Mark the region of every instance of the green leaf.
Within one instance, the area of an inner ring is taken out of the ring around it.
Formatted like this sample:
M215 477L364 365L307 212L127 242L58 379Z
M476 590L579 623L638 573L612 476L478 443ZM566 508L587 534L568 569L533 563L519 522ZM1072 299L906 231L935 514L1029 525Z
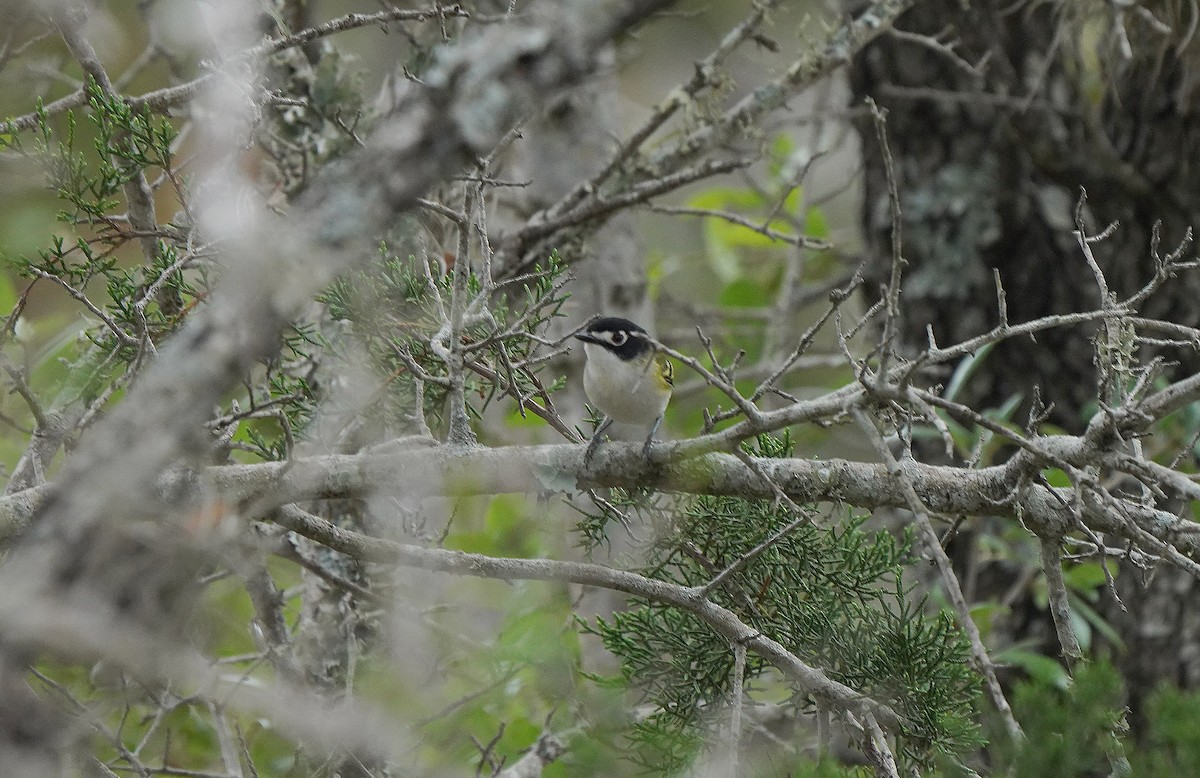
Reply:
M725 210L752 211L765 207L766 203L762 196L754 190L729 187L715 187L699 193L690 199L687 203L689 207L710 210Z
M7 274L0 273L0 317L5 317L16 305L18 298L18 294L11 280Z
M1065 472L1058 468L1047 468L1041 472L1043 476L1049 485L1056 488L1067 488L1071 486L1071 479Z
M994 659L997 663L1014 665L1023 669L1033 679L1046 686L1064 690L1070 686L1070 676L1066 670L1058 661L1038 653L1014 647L1011 647L994 655Z
M787 245L784 241L778 240L749 227L715 216L705 217L704 234L707 258L719 278L726 283L742 275L738 250L772 248ZM756 190L719 187L699 193L688 201L690 207L705 210L727 212L745 217L748 223L756 224L766 219L766 209L774 206ZM787 234L792 231L787 221L777 219L767 226L778 232ZM785 202L785 210L791 201L793 210L799 201L798 191L793 191Z
M722 291L719 301L721 306L732 308L756 308L769 304L769 298L760 285L746 278L742 278L727 284Z
M943 395L946 400L954 401L964 386L980 368L994 347L995 343L988 343L981 347L976 352L965 357L958 363Z
M1066 567L1063 572L1064 581L1069 588L1086 596L1094 595L1097 589L1107 584L1107 580L1104 569L1099 562L1090 561L1073 564ZM1115 576L1118 571L1117 565L1113 563L1110 568L1110 572Z
M1069 591L1068 596L1073 612L1078 614L1081 619L1093 629L1098 632L1110 643L1123 651L1125 645L1122 639L1111 624L1098 613L1094 608L1075 593Z
M985 639L990 632L995 619L1006 616L1011 610L1008 606L998 602L981 602L971 606L970 611L971 617L979 629L981 634Z
M805 233L809 238L824 240L829 238L830 234L830 229L823 210L816 208L810 208L805 215Z
M795 148L795 141L791 136L785 133L779 133L772 138L769 153L772 176L779 177L783 172L783 167L793 155Z

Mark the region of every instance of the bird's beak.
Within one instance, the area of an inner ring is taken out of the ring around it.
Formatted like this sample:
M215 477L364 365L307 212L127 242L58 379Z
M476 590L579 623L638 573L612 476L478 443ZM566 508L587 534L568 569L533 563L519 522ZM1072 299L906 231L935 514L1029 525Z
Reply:
M586 343L600 344L601 340L587 331L582 331L575 334L573 337Z

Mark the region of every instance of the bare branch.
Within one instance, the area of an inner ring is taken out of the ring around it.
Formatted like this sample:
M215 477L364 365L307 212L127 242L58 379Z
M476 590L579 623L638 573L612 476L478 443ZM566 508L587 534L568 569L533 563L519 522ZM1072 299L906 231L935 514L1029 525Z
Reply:
M443 7L437 6L427 9L407 9L393 8L372 14L350 13L313 28L300 31L292 35L267 40L246 52L242 57L248 60L302 45L316 39L341 32L391 21L424 21L447 16L469 18L470 14L457 5ZM126 98L126 102L135 109L147 107L155 111L162 111L191 101L216 74L207 73L183 84L152 91L135 97ZM84 105L86 101L86 93L80 89L71 94L46 104L41 113L52 115ZM40 120L38 111L8 120L9 125L17 131L26 131L35 128Z
M1074 668L1083 657L1082 651L1071 621L1071 609L1061 567L1061 544L1044 538L1040 542L1042 568L1047 581L1050 610L1063 654L1069 667Z
M899 723L899 718L890 708L828 678L821 670L808 666L775 641L741 622L734 613L701 596L698 590L595 564L538 559L510 559L439 549L430 549L367 536L335 526L317 517L294 508L278 513L278 520L289 529L356 558L459 575L506 580L543 580L566 581L619 591L678 607L695 615L732 643L739 643L774 665L801 691L840 713L846 711L875 714L890 731Z

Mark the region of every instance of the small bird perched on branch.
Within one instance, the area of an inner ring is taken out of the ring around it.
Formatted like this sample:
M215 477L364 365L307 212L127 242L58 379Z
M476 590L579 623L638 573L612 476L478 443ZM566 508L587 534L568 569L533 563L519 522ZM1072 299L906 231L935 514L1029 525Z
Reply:
M642 426L649 425L649 432L642 453L648 456L650 444L662 423L673 387L673 368L669 360L657 350L645 329L626 319L617 317L604 317L594 321L574 337L584 342L585 359L584 386L589 401L606 415L597 428L585 454L584 463L590 461L604 433L613 422Z

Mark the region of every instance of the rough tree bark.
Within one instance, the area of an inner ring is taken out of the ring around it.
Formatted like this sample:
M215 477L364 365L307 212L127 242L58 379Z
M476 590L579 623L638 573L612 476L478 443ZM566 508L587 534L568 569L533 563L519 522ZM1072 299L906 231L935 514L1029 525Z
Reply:
M1002 278L1011 323L1052 312L1078 311L1096 306L1100 292L1072 231L1081 186L1088 192L1084 216L1089 233L1098 233L1114 221L1120 225L1106 240L1091 245L1114 297L1127 297L1153 276L1152 237L1160 220L1162 253L1170 252L1200 220L1200 193L1193 180L1200 156L1195 90L1200 42L1194 35L1196 9L1172 2L1151 2L1123 16L1116 6L1088 8L1068 3L933 0L918 4L852 63L850 74L856 104L869 96L887 111L887 129L900 189L906 275L902 340L912 349L925 347L930 324L939 342L952 342L982 332L999 321L993 268ZM1120 658L1135 708L1160 679L1195 687L1200 680L1200 617L1183 606L1196 591L1197 582L1173 570L1159 570L1151 580L1124 565L1117 587L1130 612L1123 614L1106 594L1103 608L1126 642ZM1005 344L990 355L964 399L975 407L998 407L1016 393L1054 403L1051 421L1076 431L1083 425L1096 378L1093 344L1078 329ZM889 273L891 229L885 164L869 120L862 126L866 167L863 219L872 258L870 276L877 286ZM1200 290L1195 278L1173 280L1145 304L1149 314L1189 323L1200 320ZM1176 376L1195 366L1195 358L1171 352ZM941 50L906 33L937 37L948 45Z

